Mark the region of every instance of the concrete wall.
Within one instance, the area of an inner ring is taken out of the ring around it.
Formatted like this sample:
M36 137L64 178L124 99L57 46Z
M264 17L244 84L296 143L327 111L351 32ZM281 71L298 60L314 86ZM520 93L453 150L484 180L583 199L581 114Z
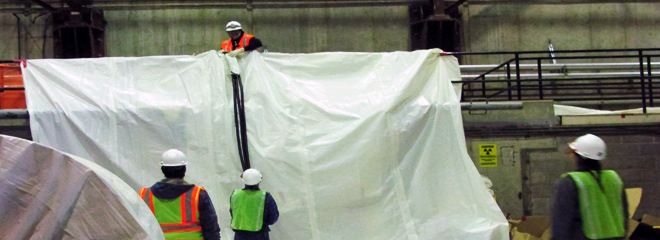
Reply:
M638 209L633 217L640 218L644 214L649 214L660 217L660 206L656 203L660 196L660 156L657 151L660 147L660 136L633 134L620 136L612 135L601 135L607 144L608 150L608 156L603 162L603 168L616 170L624 182L626 188L643 188L642 198ZM574 140L577 136L565 136L555 138L557 145L556 149L543 152L530 152L529 158L531 165L531 181L532 187L531 196L533 204L533 213L539 215L545 215L550 213L551 206L554 193L554 184L562 173L573 170L574 166L565 153L568 143Z
M524 215L550 215L555 191L555 183L563 173L575 170L576 166L566 154L567 144L583 134L593 133L603 138L607 145L607 157L602 163L603 169L612 169L618 172L624 182L626 188L643 188L642 199L634 218L640 218L644 213L660 217L660 206L656 203L660 196L660 137L658 133L657 120L648 119L648 123L637 125L633 122L596 122L589 120L594 117L580 116L572 117L585 119L578 125L572 125L549 112L554 108L551 101L526 101L521 109L478 111L462 111L468 151L479 172L492 180L497 201L504 213L514 218ZM497 167L481 163L484 158L480 156L480 145L497 146ZM620 115L611 115L612 119L620 119ZM646 117L657 116L653 114L645 114Z
M227 37L223 30L224 24L231 19L243 22L246 30L262 39L271 51L293 53L303 53L329 51L361 51L366 52L407 50L409 45L407 6L391 7L315 8L273 9L193 9L169 10L106 11L108 56L131 56L189 54L218 48L219 42ZM471 5L466 4L462 7L464 26L464 52L487 51L547 50L548 39L552 39L556 50L613 48L648 48L660 46L660 29L655 27L660 21L660 5L651 3L530 5L526 4ZM43 23L47 16L38 17L34 14L23 18L24 57L42 58ZM17 48L15 18L9 12L1 12L0 16L1 42L0 60L17 58ZM465 64L480 64L501 62L511 56L487 57L467 57ZM52 41L47 42L46 57L52 57ZM53 35L47 30L47 36Z
M136 56L192 54L220 48L221 41L229 38L223 28L229 20L239 20L246 31L261 39L269 51L291 53L304 53L332 51L379 52L406 51L409 44L407 6L393 7L314 8L313 8L277 9L256 9L249 11L242 9L201 9L167 10L105 11L105 18L107 22L106 37L107 56ZM44 23L47 16L38 17L34 14L27 17L22 15L22 58L42 58L42 50ZM16 20L12 13L0 13L0 28L4 34L0 35L0 59L18 59L18 48ZM52 57L52 33L47 30L46 58Z
M546 51L548 47L548 39L552 40L555 50L622 48L652 48L660 46L660 29L656 27L660 22L660 4L654 3L622 3L620 4L580 4L558 5L530 5L526 4L514 5L467 5L462 8L464 21L464 51L469 52L498 51ZM468 57L465 63L472 64L489 64L502 62L513 56L485 57Z

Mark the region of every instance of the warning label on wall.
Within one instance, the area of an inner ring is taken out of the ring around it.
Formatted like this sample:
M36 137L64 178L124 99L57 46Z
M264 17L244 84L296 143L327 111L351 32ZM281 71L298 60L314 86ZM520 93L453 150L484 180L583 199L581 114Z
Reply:
M480 144L479 147L479 159L480 167L497 167L497 149L496 144Z

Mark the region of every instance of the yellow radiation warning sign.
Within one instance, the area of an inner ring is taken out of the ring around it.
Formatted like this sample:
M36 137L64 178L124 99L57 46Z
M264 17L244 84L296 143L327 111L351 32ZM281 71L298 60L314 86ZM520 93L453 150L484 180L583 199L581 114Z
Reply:
M497 149L496 144L480 144L479 147L479 159L480 167L497 167L498 158L497 157Z

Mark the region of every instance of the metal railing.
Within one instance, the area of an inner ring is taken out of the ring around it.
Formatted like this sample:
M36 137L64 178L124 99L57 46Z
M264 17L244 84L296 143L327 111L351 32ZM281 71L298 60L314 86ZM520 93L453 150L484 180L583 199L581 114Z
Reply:
M484 55L513 56L499 65L461 65L462 79L452 83L462 83L462 102L480 101L550 100L571 105L588 104L641 104L644 114L648 106L653 107L655 98L660 94L659 72L653 72L660 64L651 60L660 58L660 48L650 48L646 49L615 49L551 51L503 52L447 53L458 57ZM560 62L555 64L553 60Z

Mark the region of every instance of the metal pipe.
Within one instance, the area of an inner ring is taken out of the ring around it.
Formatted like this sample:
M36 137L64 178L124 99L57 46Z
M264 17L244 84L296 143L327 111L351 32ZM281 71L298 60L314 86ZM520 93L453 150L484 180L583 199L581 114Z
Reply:
M521 100L521 84L520 79L521 81L520 67L519 54L517 53L516 52L515 57L516 72L517 90L518 100Z
M501 110L522 109L523 107L523 103L521 102L508 102L506 103L460 103L461 105L461 110Z
M44 9L49 11L52 12L56 12L57 10L57 9L51 6L47 3L44 2L40 0L30 0L35 3L36 3Z
M640 63L636 62L613 62L611 63L575 63L553 64L542 64L542 68L549 70L567 69L574 70L588 70L595 69L602 70L606 67L608 68L604 70L636 69ZM502 65L488 64L483 65L460 65L459 67L462 72L469 71L477 71L479 72L492 69ZM520 64L521 69L526 70L535 70L538 64ZM649 64L653 66L660 66L660 62L652 62L643 64L645 65Z
M508 100L512 100L511 83L511 76L510 65L510 61L506 66L506 72L507 78L506 76L507 83Z
M609 73L605 72L599 73L569 73L565 74L561 73L547 73L543 75L546 77L562 77L562 78L574 76L574 77L587 76L617 76L624 77L635 76L639 76L639 72L613 72ZM506 78L506 74L492 74L490 75L484 76L489 79L501 79ZM520 74L520 78L532 78L536 79L537 74ZM462 75L461 77L464 79L472 79L475 77L481 77L477 75ZM660 74L660 72L651 72L654 74Z
M646 100L645 79L644 66L643 68L644 58L643 52L641 49L639 52L638 50L639 62L639 67L640 73L639 71L640 77L642 98L643 112L643 113L647 113L647 108L646 110L647 105Z
M21 26L21 22L20 18L16 13L12 13L16 18L17 19L17 23L18 39L18 58L16 59L21 59Z
M543 99L543 86L542 77L541 60L539 59L537 59L538 71L538 85L539 97L542 101Z
M641 50L648 52L649 51L660 51L660 48L632 48L628 49L601 49L579 50L562 50L552 51L555 53L593 53L614 52L635 52ZM549 54L549 51L502 51L498 52L445 52L442 54L449 55L489 55L520 54Z
M560 5L583 4L607 4L614 3L619 4L624 3L620 0L569 0L571 1L563 0L507 0L470 0L469 3L471 5L496 5L501 4L512 5L516 4L533 5ZM659 0L626 0L625 3L656 3L660 2Z
M480 74L479 77L476 77L472 80L476 80L481 76L486 75L499 70L502 67L507 64L511 64L509 63L514 59L511 59L501 64L496 66L489 70L485 72Z
M653 76L652 78L651 61L651 57L649 56L647 56L647 71L648 71L647 75L649 80L648 85L649 83L649 103L652 108L654 106L653 101L653 93L652 88L653 90L652 84Z
M484 97L486 97L486 85L485 78L486 77L482 76L482 97L486 98Z

